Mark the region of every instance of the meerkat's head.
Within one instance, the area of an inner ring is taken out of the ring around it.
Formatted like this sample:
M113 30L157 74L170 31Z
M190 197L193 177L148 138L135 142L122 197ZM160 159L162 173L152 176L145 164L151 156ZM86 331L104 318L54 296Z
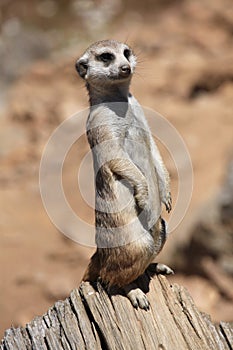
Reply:
M102 87L107 86L114 84L125 83L130 81L136 66L136 57L133 52L131 48L127 45L123 43L118 42L114 40L103 40L105 41L100 41L93 44L87 49L80 59L77 60L76 65L76 69L80 76L86 81L89 86L95 87L102 86Z

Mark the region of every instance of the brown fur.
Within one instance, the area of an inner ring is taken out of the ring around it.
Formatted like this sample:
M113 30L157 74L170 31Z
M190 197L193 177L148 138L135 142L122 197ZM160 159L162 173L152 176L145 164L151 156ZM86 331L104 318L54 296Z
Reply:
M109 287L113 286L122 287L129 284L142 275L152 261L156 254L153 246L149 247L144 242L143 236L141 239L123 246L114 248L105 248L97 249L93 256L85 273L83 279L85 281L96 281L99 276ZM154 228L154 240L157 241L157 238L160 234L161 228L159 223ZM161 242L161 246L155 251L162 249L164 242Z
M125 286L135 280L139 276L144 273L145 270L151 261L151 257L147 256L147 249L140 246L137 246L131 243L126 246L122 247L112 248L105 248L97 249L96 253L92 257L88 268L85 273L83 279L85 281L90 281L95 282L99 276L109 287L114 286L121 287Z

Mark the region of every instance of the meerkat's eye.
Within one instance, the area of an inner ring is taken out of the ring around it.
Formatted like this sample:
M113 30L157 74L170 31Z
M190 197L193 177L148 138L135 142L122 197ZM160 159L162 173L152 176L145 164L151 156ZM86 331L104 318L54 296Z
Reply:
M124 51L124 55L126 58L128 60L131 54L131 51L129 49L125 49Z
M113 61L115 57L112 53L106 52L102 53L101 55L97 56L98 59L104 62L106 62Z

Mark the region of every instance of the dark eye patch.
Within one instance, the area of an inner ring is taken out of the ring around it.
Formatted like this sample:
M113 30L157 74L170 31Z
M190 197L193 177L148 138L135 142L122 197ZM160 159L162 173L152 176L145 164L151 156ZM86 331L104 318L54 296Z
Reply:
M131 54L131 51L129 49L125 49L124 51L124 55L126 58L128 60Z
M106 52L103 53L97 56L97 59L101 61L106 62L112 61L116 58L115 57L112 53Z

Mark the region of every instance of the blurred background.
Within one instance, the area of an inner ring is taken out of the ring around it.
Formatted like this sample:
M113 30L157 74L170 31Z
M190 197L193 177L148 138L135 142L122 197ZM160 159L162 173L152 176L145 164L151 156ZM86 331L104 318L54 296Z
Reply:
M65 298L73 288L78 286L93 249L79 245L64 237L50 221L42 204L39 188L39 164L44 147L53 130L65 119L88 106L88 99L83 83L74 70L75 61L93 41L111 38L126 42L133 47L138 57L138 66L130 89L143 106L147 106L159 112L169 120L183 137L192 158L194 173L194 187L190 207L183 221L171 236L159 258L176 270L176 275L170 279L171 283L179 283L187 287L199 309L211 315L213 321L233 321L233 257L233 149L233 5L232 0L146 0L142 2L129 0L56 0L1 0L0 5L0 227L0 336L11 325L24 325L37 315L42 314L57 300ZM88 150L86 138L82 137L78 144L73 147L67 158L63 171L63 185L68 199L77 214L90 223L94 222L93 210L84 202L77 190L77 165ZM177 189L177 176L173 163L166 151L162 149L166 164L171 174L174 201Z

